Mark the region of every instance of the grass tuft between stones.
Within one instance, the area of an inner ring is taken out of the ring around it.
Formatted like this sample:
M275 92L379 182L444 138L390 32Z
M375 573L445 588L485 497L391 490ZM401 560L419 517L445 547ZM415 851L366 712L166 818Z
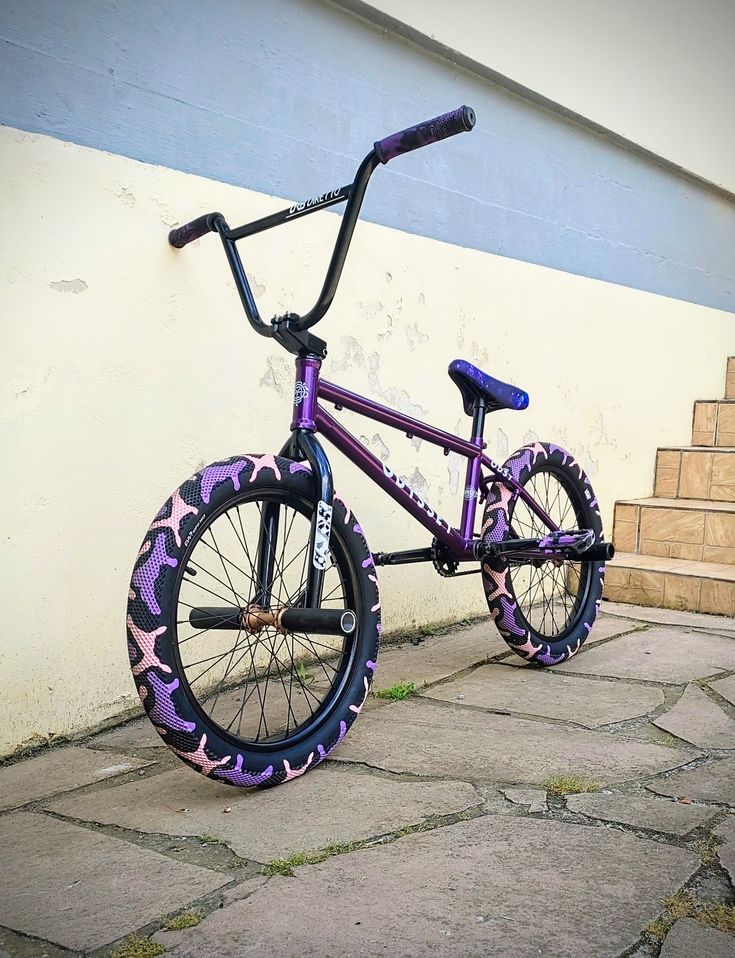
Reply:
M699 912L695 916L700 923L720 931L735 933L735 904L717 903L719 904L708 904Z
M692 893L687 891L680 891L671 896L662 900L662 903L667 910L668 916L674 920L693 916L695 910L697 905L697 901Z
M697 844L697 850L703 863L706 864L711 864L717 861L717 856L716 849L719 843L714 836L708 835Z
M218 845L227 846L228 844L227 840L208 834L201 834L198 838L201 843L209 845Z
M164 920L164 927L170 931L177 930L181 930L198 925L203 919L203 915L195 911L189 911Z
M396 684L389 688L375 691L375 696L381 698L387 698L398 701L405 699L416 692L416 686L414 682L410 681L404 681Z
M316 864L323 861L332 856L346 853L357 849L367 844L368 840L343 843L334 843L317 852L299 852L286 859L277 859L270 862L263 868L263 874L269 877L277 875L286 876L293 876L293 869L306 864Z
M653 727L654 729L655 742L666 747L678 748L683 744L683 740L665 731Z
M133 935L123 943L112 953L111 958L155 958L165 953L165 948L149 937L144 937Z
M676 920L687 918L693 918L704 926L725 932L735 932L735 904L701 902L690 891L680 891L671 896L662 900L665 910L664 914L648 925L645 930L648 935L659 940L663 939Z
M603 787L600 783L582 776L571 774L564 775L551 775L541 784L550 794L557 795L597 792Z
M648 924L644 930L644 934L659 941L662 941L666 935L670 925L663 917L659 917L652 922Z
M288 858L274 860L265 865L262 872L267 878L278 875L292 877L294 868L309 864L317 864L330 857L354 851L369 846L387 844L406 836L432 830L442 826L472 819L478 815L476 806L447 816L437 816L398 828L387 834L377 838L373 837L342 843L333 843L316 852L299 852Z

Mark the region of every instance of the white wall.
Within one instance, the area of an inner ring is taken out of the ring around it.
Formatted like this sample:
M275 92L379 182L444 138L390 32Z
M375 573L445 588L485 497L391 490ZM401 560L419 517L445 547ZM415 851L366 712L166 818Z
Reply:
M169 227L212 209L221 209L234 225L280 208L283 202L239 188L8 128L0 128L0 200L7 228L0 232L2 347L0 355L0 440L6 467L1 471L3 640L0 645L1 754L52 734L72 734L120 713L136 701L125 648L124 616L130 570L142 536L166 496L199 465L232 454L277 450L287 435L293 384L290 357L247 327L219 242L210 236L177 253L165 242ZM735 354L735 328L730 314L361 222L333 309L317 330L330 344L325 376L454 431L470 434L457 391L445 374L448 361L460 355L529 390L532 402L526 413L501 412L490 416L487 432L491 453L500 460L529 438L552 439L571 448L592 475L609 529L614 498L650 495L656 445L689 442L693 399L721 395L726 355ZM309 306L319 287L338 219L326 212L240 245L265 314ZM381 573L387 630L481 613L484 601L478 579L439 580L430 569L406 567ZM425 532L335 454L336 489L352 504L373 550L427 545ZM388 448L391 467L415 481L417 469L426 483L426 497L451 522L459 516L460 498L451 494L460 464L424 443L418 451L402 436L368 422L352 428Z
M370 5L509 78L619 134L711 182L735 193L735 125L732 120L735 85L735 3L729 0L618 0L614 3L585 0L462 0L450 4L437 0L370 0Z

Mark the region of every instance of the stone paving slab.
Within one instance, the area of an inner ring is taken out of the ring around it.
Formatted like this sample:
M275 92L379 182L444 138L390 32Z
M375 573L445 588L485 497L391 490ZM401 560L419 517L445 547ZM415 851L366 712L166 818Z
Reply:
M415 699L390 705L362 717L332 757L337 761L354 761L399 772L503 783L542 784L551 774L574 773L606 783L627 780L677 767L693 759L698 753L651 744L601 732L567 728L543 722L485 713L459 707L436 704L426 699Z
M721 863L728 873L733 884L735 885L735 815L730 814L714 831L715 835L724 840L724 844L718 846L717 853Z
M735 621L733 617L649 607L645 607L605 601L603 607L607 616L630 618L650 623L671 626L678 626L716 633L735 633Z
M150 762L125 755L73 746L55 750L0 768L0 811L17 807L66 791L146 767Z
M135 751L140 749L157 748L167 748L161 737L156 731L146 715L139 719L120 727L97 735L89 741L90 747L114 748Z
M628 634L646 627L645 623L601 614L596 619L591 633L585 641L582 651L587 651L601 641ZM511 656L501 661L503 665L510 665L515 667L526 668L532 667L532 663L513 653Z
M553 719L560 719L592 728L644 715L663 704L664 696L661 689L620 682L602 682L598 680L573 677L535 669L509 669L501 665L487 665L477 669L470 674L448 683L444 683L424 692L424 696L439 700L500 711L530 714Z
M710 820L720 812L717 808L691 804L682 804L632 795L573 794L566 796L566 805L572 811L581 813L590 817L671 834L682 836Z
M735 705L735 674L724 679L713 681L709 683L710 687L730 703Z
M556 671L563 671L680 684L735 668L735 643L731 638L672 628L653 628L623 636L610 643L580 653L571 659L555 667Z
M508 800L514 804L528 806L529 813L547 812L547 794L544 789L528 788L505 788L500 790Z
M0 958L76 958L76 953L46 941L40 942L22 935L7 928L0 927Z
M438 956L479 955L525 958L583 955L587 958L611 958L634 944L644 926L661 911L660 899L673 893L700 865L691 852L604 829L503 816L490 816L403 838L392 844L334 857L321 864L297 869L295 879L276 878L245 900L211 914L169 953L173 958L192 958L211 953L223 958L270 953L283 958L337 956Z
M502 663L524 667L529 664L514 653L500 636L490 617L468 628L449 634L427 638L417 646L408 643L397 647L385 644L379 655L374 688L379 689L390 687L400 681L413 681L417 688L437 682L465 669L484 663L490 658L508 652L508 657ZM607 638L628 632L638 627L639 623L601 615L597 620L592 634L586 644L588 646Z
M143 832L193 836L208 834L226 840L236 855L263 863L300 852L319 850L330 844L360 840L380 835L434 815L446 815L482 804L472 785L462 782L405 782L331 764L278 789L262 791L236 789L207 780L183 768L100 792L66 798L49 806L54 812L87 821L121 826Z
M616 636L628 633L645 627L645 623L634 619L623 619L613 616L609 616L604 613L600 613L594 622L592 630L583 647L588 648L597 642Z
M735 805L735 758L727 758L691 769L677 772L645 785L648 789L662 795Z
M249 897L253 892L267 884L270 879L264 875L259 875L226 889L221 893L222 903L224 907ZM167 952L186 939L190 932L190 929L178 930L169 930L162 928L152 936L154 941L164 947ZM277 954L274 958L278 958Z
M229 880L226 876L196 866L180 863L138 846L39 814L16 812L0 818L0 859L3 863L0 879L0 924L19 932L44 939L77 951L91 950L107 944L221 886Z
M694 745L702 747L730 749L735 748L735 721L731 718L699 688L694 685L688 685L679 700L666 712L653 720L653 724Z
M684 919L676 922L667 935L660 953L660 958L732 958L735 948L735 939L726 933L702 926L692 919Z
M387 644L382 647L378 656L373 689L388 688L399 682L411 681L419 688L445 678L470 667L487 661L491 657L510 650L499 634L490 616L467 628L449 634L427 637L417 645L408 643L398 646Z

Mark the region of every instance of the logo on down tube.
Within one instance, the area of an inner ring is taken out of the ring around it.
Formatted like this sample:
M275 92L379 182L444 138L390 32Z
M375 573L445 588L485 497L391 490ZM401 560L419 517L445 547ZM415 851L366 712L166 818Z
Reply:
M314 547L312 560L314 567L322 571L327 569L329 555L329 544L332 520L332 506L323 500L319 500L317 507Z
M382 464L384 475L395 483L398 488L403 490L412 499L427 513L428 517L434 520L437 525L446 527L446 531L452 531L449 523L437 513L435 513L423 499L414 491L406 480L396 475L386 463Z

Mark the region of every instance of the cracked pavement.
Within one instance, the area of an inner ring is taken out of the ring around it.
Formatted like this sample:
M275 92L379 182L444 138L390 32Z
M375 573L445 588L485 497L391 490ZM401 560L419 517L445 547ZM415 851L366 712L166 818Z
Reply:
M418 693L401 703L374 698L330 762L285 786L266 791L238 790L197 777L170 753L144 719L0 766L0 958L108 957L137 934L177 958L202 955L352 956L495 955L505 958L645 958L734 954L735 936L707 918L718 904L727 906L735 928L735 629L732 620L606 605L588 645L560 669L539 670L511 656L488 619L408 644L383 647L374 688L412 680ZM300 858L290 874L265 874L269 862ZM165 931L168 918L194 912L191 928ZM684 914L674 904L684 900L697 903Z

